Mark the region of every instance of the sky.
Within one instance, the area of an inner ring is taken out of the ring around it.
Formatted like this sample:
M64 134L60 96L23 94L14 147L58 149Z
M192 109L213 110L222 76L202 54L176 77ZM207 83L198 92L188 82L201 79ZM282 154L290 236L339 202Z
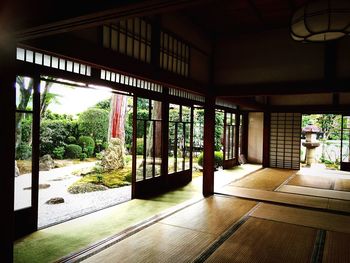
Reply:
M75 115L84 111L88 108L94 105L100 101L107 99L111 97L111 93L108 91L89 88L82 88L54 83L53 84L50 89L51 93L59 94L61 96L58 98L59 104L55 103L51 103L48 108L50 110L55 113L64 114L68 114Z

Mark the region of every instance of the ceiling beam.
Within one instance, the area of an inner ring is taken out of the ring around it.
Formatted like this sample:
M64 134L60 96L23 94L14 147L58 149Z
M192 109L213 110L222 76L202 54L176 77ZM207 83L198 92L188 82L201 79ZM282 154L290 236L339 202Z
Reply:
M215 88L216 92L216 96L229 97L236 97L268 95L277 95L300 94L330 93L337 92L349 92L350 79L346 79L342 80L333 80L332 82L328 82L323 80L315 81L284 82L278 83L251 84L244 84L222 85L217 85Z
M138 60L118 53L110 49L99 47L81 39L68 35L58 35L35 40L27 41L26 44L22 44L21 46L44 52L55 56L63 56L71 59L91 66L95 68L102 68L108 70L125 74L129 76L137 77L172 87L194 92L203 95L207 89L207 85L203 83L192 80L159 68L153 65L142 62Z
M85 14L81 14L80 9L71 9L65 12L63 11L67 9L67 5L60 5L55 2L54 6L46 4L36 6L38 10L34 9L32 14L29 9L28 12L24 12L25 19L21 18L26 22L21 24L15 35L18 41L32 39L49 35L67 32L100 25L109 22L132 17L143 16L149 16L167 12L175 11L212 1L213 0L154 0L142 1L138 1L126 1L116 1L117 4L103 5L101 1L92 1L94 4L89 3L89 1L79 1L83 6L88 4L91 8L86 8ZM54 22L50 15L41 15L43 14L49 14L55 10ZM35 12L40 12L40 15L35 15ZM62 12L62 16L56 15ZM69 12L69 17L65 14ZM94 11L98 8L98 12ZM71 10L76 10L75 12Z

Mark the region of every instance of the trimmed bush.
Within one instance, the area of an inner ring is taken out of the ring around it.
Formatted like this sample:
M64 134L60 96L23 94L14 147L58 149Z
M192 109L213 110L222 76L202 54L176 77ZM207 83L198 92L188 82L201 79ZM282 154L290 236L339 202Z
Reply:
M32 149L31 145L23 142L19 144L16 150L16 159L19 160L26 160L31 158L32 154Z
M76 144L76 138L73 136L68 136L67 140L68 144Z
M80 136L78 140L78 144L82 147L84 153L86 153L88 157L94 156L93 155L95 147L95 143L92 137L88 136Z
M74 144L71 144L66 147L65 157L66 156L68 158L75 159L80 158L80 156L82 153L82 147L78 145Z
M78 124L78 129L81 135L91 136L94 140L98 140L107 141L108 134L109 120L109 111L107 110L95 108L90 108L83 112L79 115Z
M214 167L217 168L222 166L223 164L223 153L220 151L215 151L214 154ZM199 157L198 155L198 165L202 167L203 167L203 153L200 153Z
M144 151L144 139L142 138L137 138L137 143L136 154L139 155L143 155Z
M81 153L79 159L80 157L80 161L84 161L87 157L87 154L85 153Z
M65 148L62 146L58 146L60 147L55 147L53 151L53 155L55 159L63 159L65 152Z
M220 151L215 151L214 156L214 160L215 166L216 168L224 166L223 165L223 153Z

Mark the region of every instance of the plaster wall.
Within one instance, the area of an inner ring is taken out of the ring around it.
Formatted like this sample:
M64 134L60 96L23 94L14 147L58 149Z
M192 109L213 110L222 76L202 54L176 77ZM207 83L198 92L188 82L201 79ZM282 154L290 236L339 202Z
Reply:
M250 112L248 117L249 121L248 126L248 154L247 158L248 162L253 163L261 164L263 160L263 121L264 117L262 112Z

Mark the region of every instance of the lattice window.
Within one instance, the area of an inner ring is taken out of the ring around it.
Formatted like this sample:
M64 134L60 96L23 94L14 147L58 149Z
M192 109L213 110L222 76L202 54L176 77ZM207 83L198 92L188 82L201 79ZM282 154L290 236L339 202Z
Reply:
M131 18L133 19L122 20L116 23L108 25L103 26L103 45L105 48L109 48L117 52L128 56L133 57L144 62L150 63L151 59L151 37L152 31L151 24L145 20L140 18Z
M173 36L165 32L161 31L160 38L160 67L164 69L183 76L189 76L190 49L189 45L185 44L184 42Z
M101 70L101 74L100 77L101 79L117 83L135 87L161 93L163 89L162 85L147 81L137 78L118 73L113 72L105 70Z
M39 52L28 49L20 48L18 46L16 53L16 59L22 61L31 63L39 65L53 68L78 74L87 76L91 76L91 67L85 64L71 60L43 53L44 52Z
M179 97L195 101L204 103L205 101L205 97L201 96L202 95L195 94L185 91L172 88L169 88L169 95L177 97Z
M270 134L270 167L292 169L300 169L300 153L301 119L301 113L271 113Z

